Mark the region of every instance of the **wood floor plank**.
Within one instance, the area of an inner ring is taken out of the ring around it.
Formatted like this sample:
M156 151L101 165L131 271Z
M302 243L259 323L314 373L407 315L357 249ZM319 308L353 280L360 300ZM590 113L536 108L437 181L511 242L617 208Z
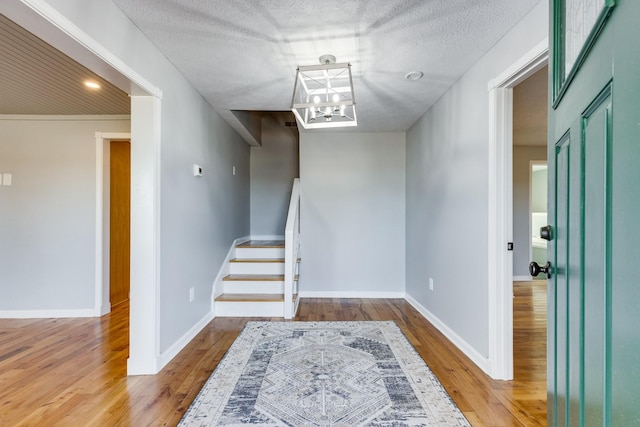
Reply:
M128 355L128 304L116 306L112 313L99 319L0 319L0 426L175 426L248 320L284 321L276 319L216 318L156 376L126 377L126 363ZM473 426L542 426L546 424L546 290L544 282L514 284L514 351L515 381L492 381L436 329L403 299L372 300L356 299L302 299L297 320L394 320L438 378Z

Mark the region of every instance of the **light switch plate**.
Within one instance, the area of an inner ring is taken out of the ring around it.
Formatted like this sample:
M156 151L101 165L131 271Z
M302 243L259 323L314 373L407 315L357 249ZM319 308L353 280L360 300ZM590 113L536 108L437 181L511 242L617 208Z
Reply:
M2 185L8 186L12 185L12 174L8 173L4 173L2 177Z

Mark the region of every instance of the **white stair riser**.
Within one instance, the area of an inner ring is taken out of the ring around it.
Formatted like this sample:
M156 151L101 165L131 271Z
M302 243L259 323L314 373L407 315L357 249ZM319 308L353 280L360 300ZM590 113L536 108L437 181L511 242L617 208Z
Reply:
M235 248L235 257L245 259L254 259L259 258L265 259L284 258L284 248Z
M217 301L215 303L215 317L284 317L284 308L282 302L239 302Z
M224 293L231 294L280 294L284 293L284 281L224 281Z
M276 275L284 274L284 262L232 262L229 264L230 268L230 274L253 274Z

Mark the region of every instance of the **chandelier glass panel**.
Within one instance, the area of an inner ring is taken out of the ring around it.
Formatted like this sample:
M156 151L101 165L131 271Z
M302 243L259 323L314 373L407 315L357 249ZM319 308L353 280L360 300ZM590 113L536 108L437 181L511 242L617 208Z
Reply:
M305 66L298 67L297 71L291 108L299 123L306 129L357 126L355 103L350 63L327 63L319 65Z

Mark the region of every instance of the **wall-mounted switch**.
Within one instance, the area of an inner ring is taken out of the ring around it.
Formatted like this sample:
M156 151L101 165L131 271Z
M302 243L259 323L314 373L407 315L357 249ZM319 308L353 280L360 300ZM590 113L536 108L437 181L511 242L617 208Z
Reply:
M434 289L434 282L433 278L429 278L429 290L433 291Z
M195 164L193 166L193 175L197 177L202 176L202 169L199 165Z
M194 287L191 287L189 290L189 301L192 302L194 301L195 297L195 292Z
M8 173L4 173L2 177L2 185L9 186L13 185L12 184L12 174Z
M236 168L234 165L232 168L232 172L235 177L236 174Z

